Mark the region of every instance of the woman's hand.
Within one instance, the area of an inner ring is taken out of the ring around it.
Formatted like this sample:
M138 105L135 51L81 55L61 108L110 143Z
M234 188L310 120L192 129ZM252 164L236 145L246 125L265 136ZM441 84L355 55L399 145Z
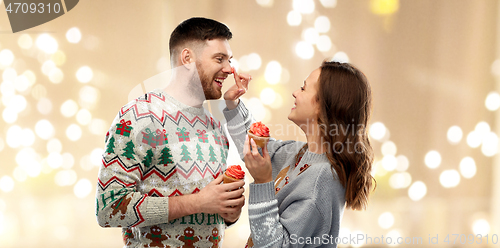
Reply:
M257 145L253 139L249 139L247 134L245 141L243 153L244 155L244 160L246 167L254 179L254 182L257 184L271 182L272 180L272 166L269 154L267 148L267 143L262 150L263 156L260 155Z
M247 74L237 74L234 70L233 75L235 80L235 84L232 86L225 92L224 97L225 98L228 109L235 109L239 102L239 97L240 97L244 94L245 94L248 88L248 84L252 78L251 75Z

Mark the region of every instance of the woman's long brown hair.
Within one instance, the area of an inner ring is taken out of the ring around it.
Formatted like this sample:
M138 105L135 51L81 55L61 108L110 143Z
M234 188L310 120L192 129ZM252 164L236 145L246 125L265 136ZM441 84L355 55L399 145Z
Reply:
M322 145L327 148L326 155L337 175L338 179L345 188L346 207L355 210L361 210L366 209L369 194L377 183L371 174L373 159L373 151L368 136L367 127L371 111L371 88L364 74L349 63L328 62L324 61L322 65L318 84L317 99L320 109L317 121L319 126L319 130L322 140ZM307 147L305 145L299 154L304 152Z

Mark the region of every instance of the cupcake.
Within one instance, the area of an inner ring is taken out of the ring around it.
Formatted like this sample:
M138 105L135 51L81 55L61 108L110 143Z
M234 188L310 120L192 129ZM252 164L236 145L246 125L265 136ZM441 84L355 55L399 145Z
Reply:
M223 182L226 183L230 183L238 181L243 180L245 175L245 172L242 170L240 165L232 165L234 166L229 166L223 175Z
M270 138L269 129L269 128L260 122L256 122L252 124L251 124L250 128L248 131L248 136L255 141L256 145L260 147L261 148L263 148Z

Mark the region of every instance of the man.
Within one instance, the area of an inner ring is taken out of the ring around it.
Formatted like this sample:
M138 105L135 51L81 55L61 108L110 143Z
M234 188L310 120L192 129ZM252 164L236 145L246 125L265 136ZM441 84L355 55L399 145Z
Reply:
M114 121L106 137L106 149L103 155L103 163L99 172L96 198L96 214L99 225L106 227L122 227L122 231L125 247L219 247L224 236L224 229L238 219L244 204L243 181L229 184L222 184L222 174L225 169L228 147L227 137L219 121L215 120L202 106L204 100L219 99L222 94L222 83L233 72L229 61L233 56L228 42L232 37L230 30L223 24L213 20L202 18L191 18L178 25L171 35L169 45L172 68L174 69L170 83L162 90L154 90L122 107ZM248 83L250 76L243 75L235 76L236 83L225 94L237 97L245 92L242 82Z

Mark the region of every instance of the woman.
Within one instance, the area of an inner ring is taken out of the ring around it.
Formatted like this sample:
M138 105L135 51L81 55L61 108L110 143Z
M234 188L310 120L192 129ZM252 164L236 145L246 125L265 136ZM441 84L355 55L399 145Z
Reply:
M248 128L254 121L252 116L238 98L244 91L240 90L238 94L225 93L227 107L224 111L228 124L228 130L245 162L246 167L254 179L254 183L250 184L249 209L251 236L248 243L248 247L336 247L341 218L345 207L357 210L365 209L374 180L370 173L373 160L373 153L366 130L371 109L371 89L364 74L348 63L323 62L321 66L309 75L301 88L292 93L295 103L288 117L293 122L301 128L307 138L307 142L270 140L260 154L254 141L246 136ZM235 73L236 82L241 87L246 80Z

